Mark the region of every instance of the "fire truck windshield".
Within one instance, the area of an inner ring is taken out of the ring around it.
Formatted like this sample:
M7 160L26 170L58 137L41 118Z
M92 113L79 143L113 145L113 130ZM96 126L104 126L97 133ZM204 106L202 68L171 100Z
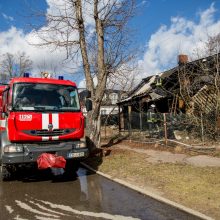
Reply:
M80 107L79 102L77 90L75 87L71 86L53 84L35 83L16 83L13 88L13 102L12 106L13 110L18 111L79 111Z

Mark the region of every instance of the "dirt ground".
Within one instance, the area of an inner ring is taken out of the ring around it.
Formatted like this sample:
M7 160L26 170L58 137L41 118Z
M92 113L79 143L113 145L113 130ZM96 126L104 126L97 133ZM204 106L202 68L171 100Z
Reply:
M203 213L216 219L220 219L220 161L219 152L209 151L205 153L194 151L178 146L165 146L156 142L154 143L150 143L138 144L137 142L123 141L117 144L108 145L104 144L103 149L93 154L86 162L89 165L98 170L117 178L122 179L132 184L150 191L176 202Z

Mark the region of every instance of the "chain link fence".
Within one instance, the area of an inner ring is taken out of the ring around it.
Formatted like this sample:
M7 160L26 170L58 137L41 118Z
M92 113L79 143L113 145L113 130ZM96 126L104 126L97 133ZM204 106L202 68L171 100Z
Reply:
M131 139L138 140L146 140L150 138L159 139L171 139L176 140L190 144L208 144L220 141L220 131L219 127L220 125L220 121L214 114L195 116L183 114L183 113L178 114L164 113L156 113L154 122L149 122L148 118L148 114L143 112L132 112L130 116L125 114L121 123L123 128L119 131L128 133Z
M119 122L119 115L117 114L112 114L108 115L101 115L101 126L113 126L111 125L115 126L118 126Z

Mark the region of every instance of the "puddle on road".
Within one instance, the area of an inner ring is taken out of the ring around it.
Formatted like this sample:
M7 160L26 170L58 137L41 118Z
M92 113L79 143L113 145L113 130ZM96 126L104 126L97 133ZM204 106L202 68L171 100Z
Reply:
M160 203L150 198L148 198L134 191L113 182L96 174L90 172L83 168L80 167L75 178L68 180L64 179L55 183L52 178L46 176L42 181L42 178L34 178L28 181L19 180L8 182L0 182L0 197L1 219L32 220L43 220L60 219L64 220L81 219L115 219L113 220L154 219L162 220L169 219L195 219L189 217L187 214Z

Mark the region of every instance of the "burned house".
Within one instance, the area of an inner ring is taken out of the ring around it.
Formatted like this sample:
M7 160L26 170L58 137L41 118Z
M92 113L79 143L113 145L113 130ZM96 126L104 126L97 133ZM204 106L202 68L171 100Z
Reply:
M219 53L211 56L200 59L190 62L188 62L188 57L185 55L178 55L178 66L171 69L143 79L137 87L131 92L127 98L118 103L120 111L119 113L120 117L119 130L125 130L132 125L132 128L143 129L145 119L144 118L151 104L156 105L157 112L162 113L170 113L177 114L181 113L193 116L196 121L196 116L207 115L214 117L214 124L218 121L219 112L218 108L220 96L219 95L219 86L220 82L219 71Z

